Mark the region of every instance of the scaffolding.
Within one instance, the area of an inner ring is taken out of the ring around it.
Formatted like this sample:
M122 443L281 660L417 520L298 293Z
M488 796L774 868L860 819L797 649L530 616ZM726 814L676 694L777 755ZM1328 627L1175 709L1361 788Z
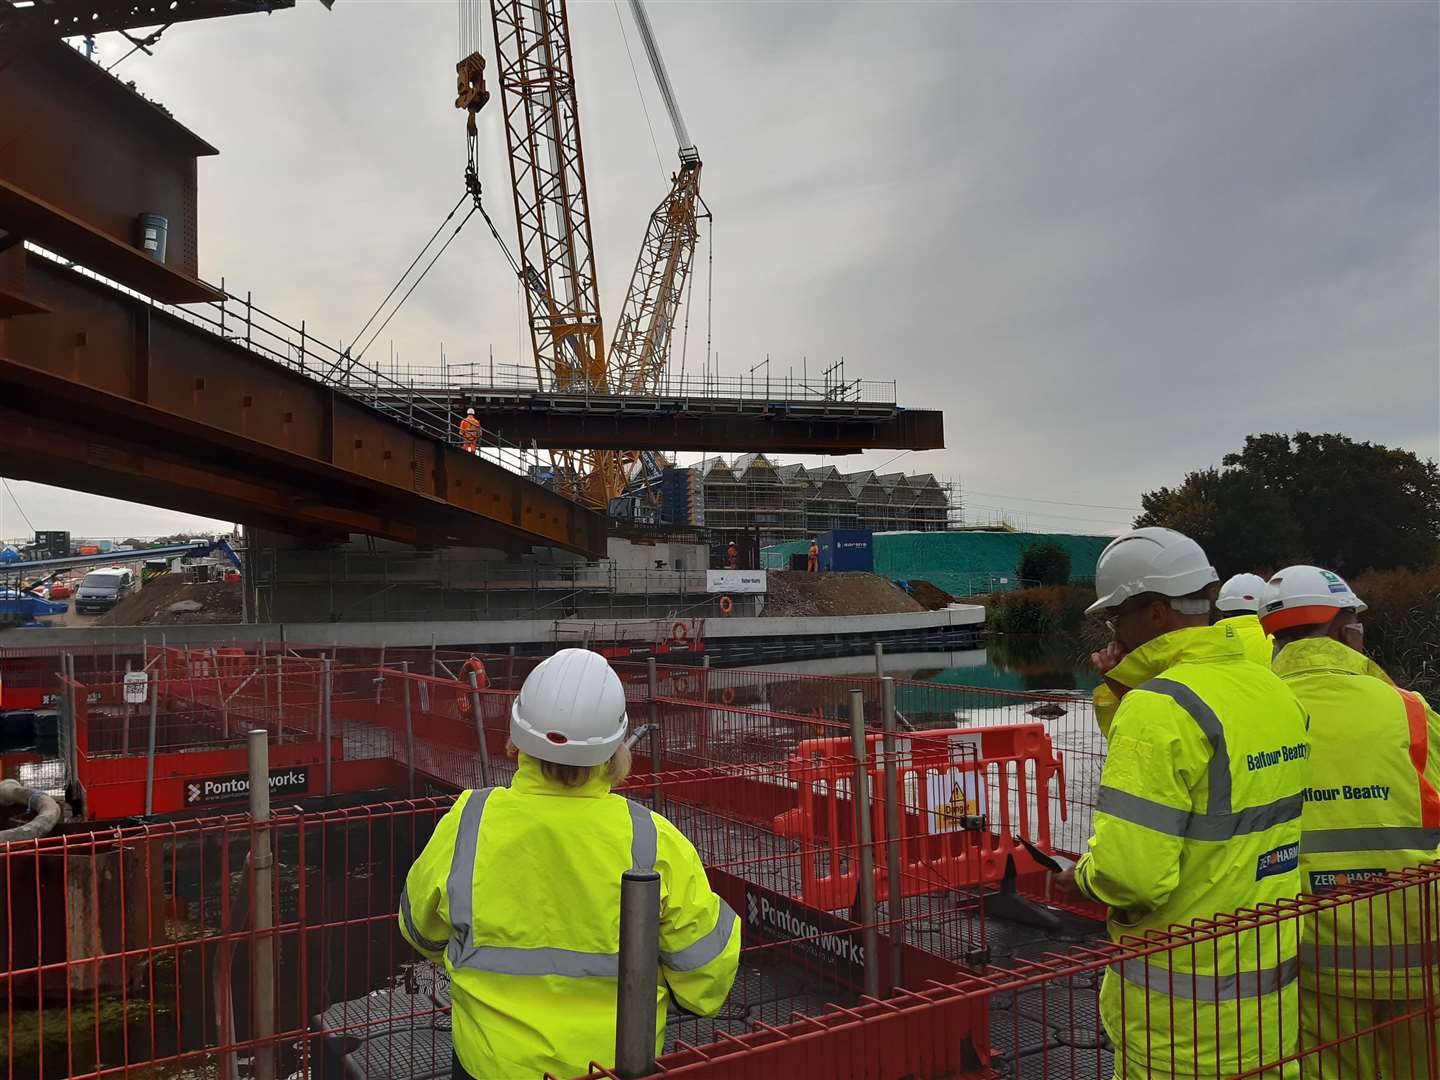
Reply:
M707 458L692 468L668 468L662 482L662 513L670 523L690 525L734 535L757 535L761 546L807 539L835 529L867 529L873 531L943 531L959 522L960 504L957 484L938 479L934 474L877 473L870 471L843 473L831 465L812 468L799 464L778 464L763 453L750 453L729 461L722 457Z

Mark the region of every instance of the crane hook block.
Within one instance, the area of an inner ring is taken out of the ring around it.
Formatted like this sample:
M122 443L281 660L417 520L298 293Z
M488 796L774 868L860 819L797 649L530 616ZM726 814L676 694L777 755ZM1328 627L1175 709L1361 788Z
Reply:
M467 132L472 137L477 134L475 115L488 102L490 95L484 84L485 59L478 52L474 52L459 61L456 66L457 80L457 95L454 107L467 111Z

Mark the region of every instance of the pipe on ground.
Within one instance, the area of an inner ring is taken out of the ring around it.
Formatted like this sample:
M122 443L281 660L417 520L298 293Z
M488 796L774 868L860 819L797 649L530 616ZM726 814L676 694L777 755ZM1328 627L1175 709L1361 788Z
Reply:
M15 779L0 780L0 806L24 807L34 815L31 820L13 828L0 831L0 843L38 838L49 834L61 818L61 807L53 797L25 786Z

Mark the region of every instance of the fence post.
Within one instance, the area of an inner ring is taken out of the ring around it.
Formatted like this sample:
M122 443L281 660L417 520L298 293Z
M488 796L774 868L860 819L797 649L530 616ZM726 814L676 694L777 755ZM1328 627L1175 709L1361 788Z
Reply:
M886 868L890 948L890 986L892 992L902 984L904 926L903 917L904 896L902 873L902 857L901 806L899 800L895 696L896 692L895 681L890 677L881 677L881 694L883 722L884 783L886 843Z
M384 683L384 673L386 657L386 642L382 641L379 652L378 677L376 681L375 694L375 704L380 705Z
M283 666L284 658L284 650L283 645L276 657L276 710L277 742L283 742L284 724Z
M491 772L483 722L483 715L476 671L471 669L466 672L469 684L469 695L476 726L481 767L481 785L486 786L490 785Z
M871 997L879 997L878 933L875 925L876 913L874 883L874 861L867 745L864 718L864 692L858 689L850 691L851 733L855 766L852 787L852 799L856 818L855 827L860 874L859 899L865 955L864 980L865 994Z
M662 749L658 699L658 683L657 662L653 656L647 659L647 675L649 708L648 712L651 729L649 734L650 768L652 779L652 806L658 810L661 805L662 792L660 774L663 770Z
M436 634L432 632L430 646L430 678L437 678L437 639Z
M67 775L67 784L78 783L77 769L76 746L78 721L75 689L73 685L73 675L72 658L69 653L61 653L61 664L62 694L61 727L59 734L59 749Z
M124 708L121 752L124 757L129 755L130 732L133 709L126 696L126 685L122 678L121 690L122 702ZM125 666L126 676L132 671L132 661L127 658Z
M218 661L218 652L212 647L208 651L214 677L218 704L222 713L222 731L224 739L228 740L229 735L228 712L228 705L225 699Z
M650 1075L654 1070L656 1042L660 876L653 870L630 869L622 874L621 885L617 999L616 1073L624 1080Z
M322 657L322 670L323 674L321 692L322 714L322 737L324 744L324 792L327 797L332 794L332 696L332 658Z
M876 673L876 678L881 679L885 677L884 660L884 645L882 641L876 640L873 645Z
M149 704L145 792L145 814L148 818L153 813L153 798L156 752L158 696L160 681L156 673L151 673L148 683Z
M409 674L409 661L401 662L403 689L403 712L405 732L406 761L408 792L412 798L415 793L415 750L412 715L411 692Z
M272 838L268 826L270 819L270 799L267 730L253 729L248 732L249 796L252 825L252 865L254 885L253 923L255 931L252 960L255 996L252 1026L255 1040L253 1074L255 1080L274 1080L274 1046L269 1042L274 1036L275 978L274 940L271 935L273 898L273 864Z

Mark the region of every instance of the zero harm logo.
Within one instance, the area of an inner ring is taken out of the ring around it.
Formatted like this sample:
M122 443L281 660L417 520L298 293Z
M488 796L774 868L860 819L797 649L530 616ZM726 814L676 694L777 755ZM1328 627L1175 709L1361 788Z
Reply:
M1255 880L1259 881L1267 877L1295 870L1298 866L1299 843L1293 843L1270 850L1258 857Z
M242 801L248 799L250 787L248 773L228 776L203 778L187 781L185 787L185 802L186 806L216 803ZM309 775L307 768L291 768L270 771L269 786L272 794L301 794L308 791Z
M1385 871L1380 868L1362 868L1310 872L1310 891L1317 893L1325 893L1349 887L1384 875Z
M820 961L848 968L850 976L858 981L862 978L865 965L865 951L859 935L850 923L786 898L758 889L746 889L747 923L757 936L777 941L789 941L796 950Z

